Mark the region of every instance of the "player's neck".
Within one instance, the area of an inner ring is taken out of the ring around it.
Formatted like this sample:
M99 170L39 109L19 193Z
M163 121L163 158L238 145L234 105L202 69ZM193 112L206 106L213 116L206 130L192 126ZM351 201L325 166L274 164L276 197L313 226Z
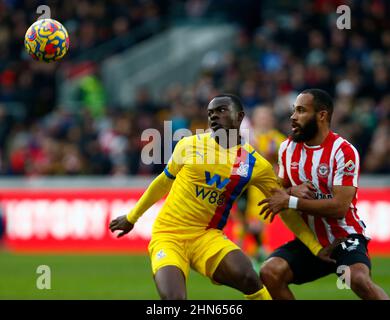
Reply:
M322 129L320 128L316 136L310 140L304 142L308 146L318 146L322 144L328 135L330 131L329 127L327 127Z

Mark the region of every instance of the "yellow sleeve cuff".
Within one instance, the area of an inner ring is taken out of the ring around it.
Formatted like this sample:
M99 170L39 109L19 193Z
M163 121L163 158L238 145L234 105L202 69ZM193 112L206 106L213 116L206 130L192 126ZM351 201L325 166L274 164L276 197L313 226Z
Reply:
M318 254L321 250L323 248L322 245L313 243L311 250L310 248L309 248L312 253L316 256L318 255Z
M130 211L127 215L126 217L128 221L129 222L133 224L135 224L139 217L135 216L133 212L134 211Z

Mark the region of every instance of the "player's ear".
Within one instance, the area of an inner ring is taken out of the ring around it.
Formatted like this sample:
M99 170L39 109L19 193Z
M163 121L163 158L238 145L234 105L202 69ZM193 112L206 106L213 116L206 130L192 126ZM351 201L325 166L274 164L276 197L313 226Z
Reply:
M328 120L328 112L326 110L322 110L318 112L318 114L319 120L327 122Z

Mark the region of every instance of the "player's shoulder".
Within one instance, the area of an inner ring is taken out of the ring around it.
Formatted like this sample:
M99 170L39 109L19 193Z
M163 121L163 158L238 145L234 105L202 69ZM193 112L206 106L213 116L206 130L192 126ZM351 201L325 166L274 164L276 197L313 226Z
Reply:
M191 136L194 141L206 141L212 138L212 132L208 131L203 133L198 133L192 136Z
M336 133L335 133L331 132L334 136L333 148L331 149L335 149L335 155L340 153L341 152L344 154L350 153L358 155L359 154L355 146L349 141L343 137Z
M285 148L292 142L292 139L289 137L287 137L287 138L283 140L280 146L282 149L282 147Z
M279 148L279 152L282 152L286 150L288 146L293 145L291 144L296 144L292 139L291 137L288 137L284 139L281 143Z
M247 142L243 144L242 147L248 154L250 154L255 157L261 156L256 150L250 143Z

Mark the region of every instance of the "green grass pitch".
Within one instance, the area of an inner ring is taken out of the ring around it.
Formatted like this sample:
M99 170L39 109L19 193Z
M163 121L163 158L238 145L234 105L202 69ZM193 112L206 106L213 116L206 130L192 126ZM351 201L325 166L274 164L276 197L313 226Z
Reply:
M132 300L141 299L150 300L158 298L152 277L148 256L138 255L39 255L13 254L0 250L0 299L127 299ZM299 286L291 286L298 299L356 299L355 295L349 290L343 290L337 289L335 276L331 275L312 283ZM188 298L212 300L223 299L243 299L241 293L227 287L214 285L209 280L194 272L191 272L188 283ZM390 257L374 257L372 274L375 282L384 288L385 292L390 293ZM51 272L51 290L39 290L36 285L37 280L40 275L36 272L39 265L49 265Z

